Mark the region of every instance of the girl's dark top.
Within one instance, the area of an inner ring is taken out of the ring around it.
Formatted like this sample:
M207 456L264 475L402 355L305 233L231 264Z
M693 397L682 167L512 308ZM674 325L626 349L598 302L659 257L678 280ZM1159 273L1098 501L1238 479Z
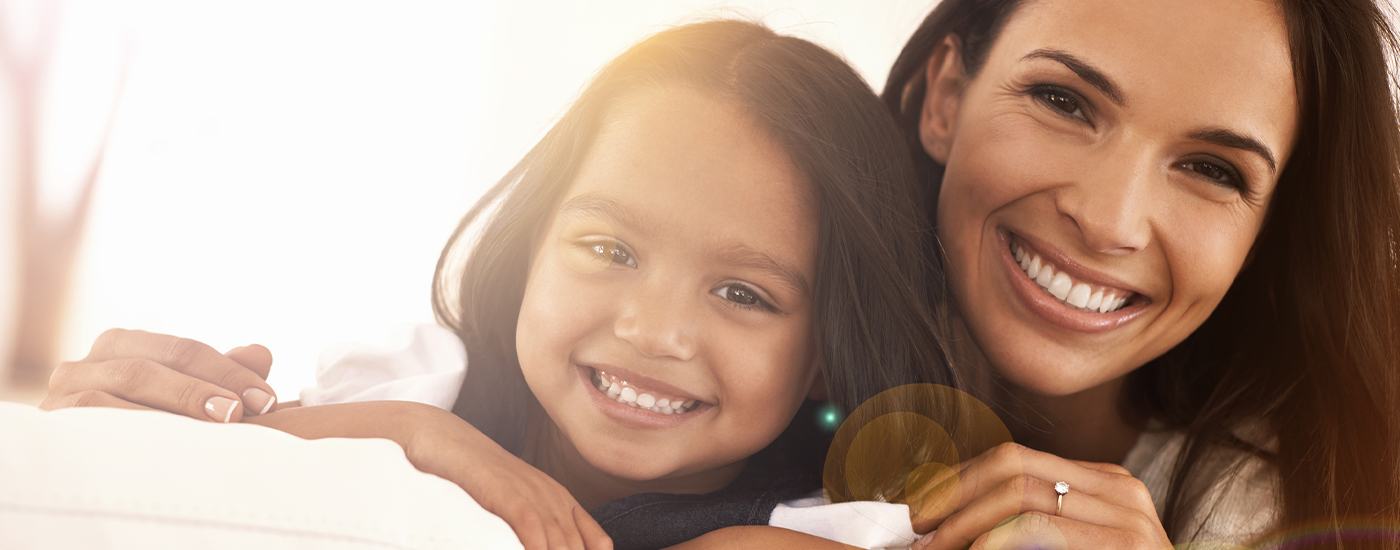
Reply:
M821 488L821 472L830 438L816 423L816 403L808 402L797 414L788 429L772 444L752 457L735 481L719 491L696 495L650 493L634 495L609 502L589 510L612 539L617 550L663 548L693 539L711 531L730 526L767 525L771 514L778 503L807 495Z

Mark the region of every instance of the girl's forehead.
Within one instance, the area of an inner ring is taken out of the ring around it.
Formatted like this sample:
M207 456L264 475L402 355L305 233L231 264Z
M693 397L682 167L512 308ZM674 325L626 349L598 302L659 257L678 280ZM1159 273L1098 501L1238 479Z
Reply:
M796 265L809 267L815 262L816 210L811 188L781 144L740 107L687 88L657 87L623 95L613 104L561 205L580 195L603 199L615 205L649 234L694 242L725 241L764 251L780 251Z

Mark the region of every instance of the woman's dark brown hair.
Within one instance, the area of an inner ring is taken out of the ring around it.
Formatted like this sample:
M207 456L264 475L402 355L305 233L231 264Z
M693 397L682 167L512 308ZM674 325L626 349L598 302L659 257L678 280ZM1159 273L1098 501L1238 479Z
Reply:
M1328 546L1400 548L1400 402L1400 260L1400 121L1397 117L1394 71L1386 57L1397 52L1396 38L1380 7L1370 0L1283 0L1299 101L1299 133L1295 151L1283 172L1253 256L1212 316L1192 336L1160 358L1132 373L1126 404L1189 434L1162 514L1169 534L1192 536L1180 531L1198 496L1190 488L1209 484L1232 472L1199 468L1218 449L1243 449L1276 465L1281 476L1282 536L1287 529L1311 528ZM887 107L898 119L921 176L934 189L926 208L932 219L942 170L920 147L918 126L928 59L938 42L952 34L960 40L964 67L973 75L1020 0L944 0L922 23L896 61L882 95ZM1261 448L1236 437L1234 429L1262 419L1278 438L1277 450ZM1360 522L1371 531L1351 538L1346 527Z
M511 451L520 454L527 415L542 414L522 378L515 347L516 326L536 234L544 230L616 98L641 88L687 87L736 105L755 118L781 144L807 181L819 214L817 266L813 289L814 346L831 401L848 411L879 390L910 382L951 383L935 322L927 309L929 289L943 286L924 253L932 234L917 207L921 192L900 133L872 90L838 57L804 40L778 35L759 25L732 20L691 24L662 32L631 48L605 67L562 118L533 149L466 214L444 248L434 277L433 304L438 320L458 333L468 350L470 366L454 411ZM468 237L475 224L484 221L475 240ZM793 422L816 429L816 422Z

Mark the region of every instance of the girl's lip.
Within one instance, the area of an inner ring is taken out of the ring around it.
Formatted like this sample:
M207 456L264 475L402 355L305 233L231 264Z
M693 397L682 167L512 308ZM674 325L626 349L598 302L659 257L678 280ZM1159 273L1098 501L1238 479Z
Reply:
M587 366L575 364L575 369L591 400L605 415L622 424L636 428L655 429L674 427L708 411L713 406L701 402L692 410L682 413L668 415L624 404L610 398L600 391L592 379L593 369Z
M1145 299L1136 301L1116 311L1105 313L1092 312L1074 308L1052 296L1028 277L1012 255L1010 249L1010 236L1004 231L998 231L1001 260L1013 291L1030 310L1053 325L1068 330L1085 333L1102 333L1112 330L1129 322L1145 313L1151 302ZM1094 282L1111 282L1102 277L1088 277L1087 280ZM1126 290L1135 291L1130 287L1114 284L1105 284ZM1078 276L1077 272L1068 270L1071 276ZM1052 262L1060 258L1052 258Z

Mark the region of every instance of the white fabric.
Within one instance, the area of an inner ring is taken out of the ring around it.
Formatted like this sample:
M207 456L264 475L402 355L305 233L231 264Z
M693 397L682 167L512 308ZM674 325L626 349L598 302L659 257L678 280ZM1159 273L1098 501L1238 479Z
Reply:
M322 354L317 371L317 386L302 391L301 400L304 405L320 405L336 403L384 400L413 401L451 410L466 374L467 362L466 352L459 338L452 331L434 324L399 327L385 337L366 340L332 349Z
M455 484L415 470L395 443L374 439L326 439L310 441L256 425L220 425L159 412L85 408L45 412L26 405L0 402L0 548L11 549L50 548L118 549L197 548L204 550L521 548L506 522L484 510Z
M862 548L906 548L918 538L911 527L908 505L865 501L832 504L819 495L782 503L777 506L770 517L769 525L806 533Z

